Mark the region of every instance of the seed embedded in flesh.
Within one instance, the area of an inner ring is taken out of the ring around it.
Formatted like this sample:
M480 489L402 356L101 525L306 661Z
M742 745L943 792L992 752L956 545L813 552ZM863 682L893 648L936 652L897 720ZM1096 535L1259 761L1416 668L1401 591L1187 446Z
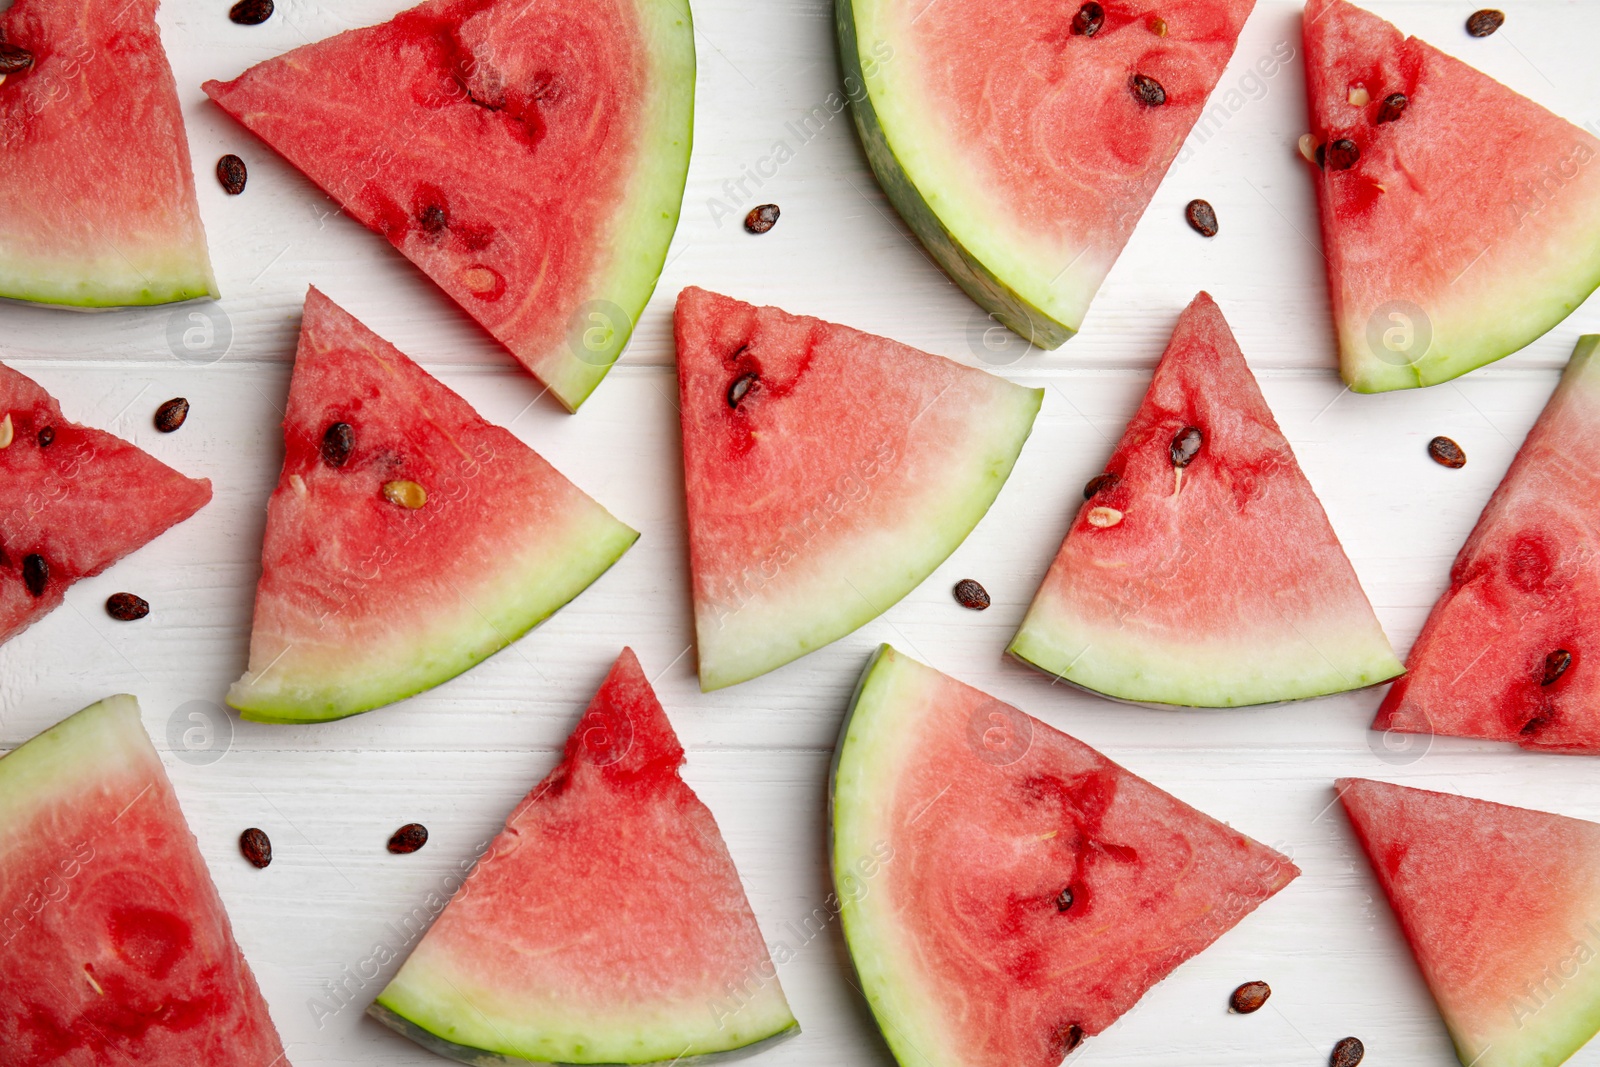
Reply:
M1270 986L1264 981L1251 981L1238 986L1230 996L1230 1011L1240 1014L1249 1014L1258 1011L1265 1003L1271 994Z
M1406 94L1397 92L1386 96L1379 110L1376 121L1379 125L1397 120L1404 112L1408 106L1409 100Z
M1203 199L1194 199L1189 202L1185 210L1185 216L1188 223L1195 231L1207 238L1214 237L1218 231L1218 224L1214 208L1209 202Z
M1080 1026L1075 1023L1066 1028L1062 1035L1062 1049L1064 1053L1073 1051L1081 1044L1084 1038L1084 1032Z
M38 431L37 440L40 447L47 447L51 445L55 438L55 430L53 426L46 426Z
M270 18L274 12L274 0L238 0L230 10L229 17L234 23L242 25L258 25Z
M179 397L171 399L159 406L154 417L154 423L157 430L163 433L173 433L183 425L189 413L190 406L187 398Z
M763 234L771 230L777 222L781 214L780 208L775 204L763 204L752 209L747 215L744 221L744 226L747 231L753 234Z
M1349 169L1357 164L1360 158L1360 148L1354 141L1347 138L1340 138L1333 141L1328 147L1326 155L1326 164L1334 170L1342 170Z
M1072 34L1089 37L1093 36L1104 26L1105 12L1102 4L1092 1L1082 4L1074 16L1071 27Z
M149 612L149 603L142 598L129 592L117 592L108 598L105 605L107 613L115 620L127 622L145 618Z
M1152 33L1159 37L1166 37L1168 34L1168 26L1165 20L1158 16L1152 16L1148 23L1148 27Z
M245 190L248 176L247 167L240 156L229 153L219 158L216 167L217 178L228 195L239 195Z
M1567 650L1558 648L1549 653L1545 658L1540 685L1549 686L1562 677L1570 667L1572 662L1572 654Z
M760 377L754 372L747 372L734 381L730 386L726 395L727 402L730 408L737 408L757 382Z
M1056 905L1058 912L1064 913L1070 910L1074 903L1074 895L1070 886L1062 890L1056 899Z
M1436 436L1428 443L1428 452L1431 458L1437 463L1450 469L1458 469L1464 466L1466 462L1466 456L1461 447L1453 440L1444 436Z
M426 827L419 823L409 823L396 830L387 842L387 850L393 854L407 854L416 852L426 844L429 835Z
M272 862L272 849L270 840L262 829L251 827L242 832L239 839L239 845L242 855L254 866L259 869L267 867Z
M1113 472L1105 472L1090 479L1085 485L1083 492L1086 501L1092 498L1099 492L1109 490L1115 487L1121 480L1119 475Z
M346 422L336 422L329 425L325 431L320 449L321 457L327 465L334 468L344 467L352 452L355 443L353 428Z
M1202 447L1204 437L1201 430L1193 426L1187 426L1174 435L1169 446L1169 455L1172 465L1179 469L1185 468L1191 463Z
M1347 94L1348 103L1355 107L1365 107L1370 101L1370 93L1364 85L1357 84L1350 87Z
M33 62L33 54L28 50L16 45L0 42L0 77L21 72L32 66Z
M425 233L436 234L445 230L448 225L448 217L444 208L438 204L428 204L419 214L419 222Z
M1364 1046L1359 1039L1352 1037L1347 1037L1340 1040L1334 1047L1329 1062L1330 1067L1358 1067L1364 1056Z
M22 574L26 588L32 597L39 598L44 595L49 579L49 565L42 555L31 553L23 559Z
M8 448L12 443L14 439L14 427L11 415L8 412L0 422L0 449Z
M394 480L383 484L382 494L387 501L409 510L416 510L425 506L427 499L427 492L420 484L410 480Z
M1155 107L1164 105L1167 99L1165 90L1159 82L1146 75L1137 73L1132 76L1130 84L1131 90L1139 101L1147 107Z
M1480 9L1467 18L1466 27L1467 31L1472 37L1482 38L1493 34L1504 24L1506 16L1502 11L1495 9Z
M973 610L984 610L991 606L991 598L983 586L974 579L961 579L953 588L954 597L961 606Z
M1092 526L1099 528L1110 528L1120 523L1124 517L1124 513L1117 509L1106 507L1097 507L1090 510L1085 520Z

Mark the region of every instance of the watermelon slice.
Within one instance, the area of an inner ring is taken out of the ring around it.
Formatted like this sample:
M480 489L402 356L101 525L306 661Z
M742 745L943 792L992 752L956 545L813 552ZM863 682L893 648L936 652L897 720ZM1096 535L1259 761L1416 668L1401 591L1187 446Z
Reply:
M1063 680L1116 699L1153 704L1216 707L1274 703L1374 685L1402 671L1310 484L1268 408L1220 309L1202 292L1181 315L1145 397L1100 478L1095 479L1009 650L1015 657Z
M633 652L625 648L567 742L563 760L517 807L488 851L370 1010L375 1017L434 1051L466 1063L636 1064L663 1061L684 1063L785 1038L799 1032L730 856L711 814L678 775L685 754Z
M212 497L209 480L188 479L135 446L108 433L65 420L55 399L31 379L0 363L0 467L0 642L6 641L61 604L67 587L80 579L94 575L199 510Z
M233 81L205 83L207 95L316 182L356 220L383 235L513 353L569 410L577 410L618 358L655 286L677 223L690 151L695 73L694 40L688 5L678 0L430 0L382 25L343 33L258 65Z
M883 645L866 668L842 731L831 776L832 870L847 944L865 996L896 1059L907 1067L1054 1067L1085 1038L1103 1032L1157 982L1218 938L1300 873L1286 858L1182 803L1082 743L1015 709Z
M1388 691L1372 728L1490 739L1549 750L1600 754L1600 636L1594 625L1600 606L1600 523L1595 516L1600 497L1600 366L1595 357L1600 335L1582 337L1560 383L1452 565L1449 587L1434 607L1408 657L1408 672Z
M1600 933L1600 824L1469 798L1362 779L1340 779L1339 796L1376 875L1397 916L1465 1067L1556 1067L1600 1031L1600 971L1590 965Z
M0 4L0 43L29 53L31 64L0 79L0 287L0 296L32 302L90 308L157 304L219 295L206 247L177 92L155 21L158 0L18 0L6 10Z
M1056 348L1073 335L1228 63L1255 0L1111 0L1095 5L1034 0L836 0L841 55L858 131L878 182L937 263L993 317L1039 347ZM1083 9L1101 8L1098 23Z
M155 749L141 726L138 704L132 696L115 696L90 706L0 759L0 965L0 1061L11 1067L87 1067L98 1064L126 1067L287 1067L281 1043Z
M1039 409L1043 393L895 342L817 320L687 287L677 299L676 328L691 564L701 687L708 691L755 677L850 633L905 596L957 547L987 511L1008 476Z
M1343 378L1356 391L1371 392L1430 385L1449 380L1524 347L1559 323L1600 284L1600 188L1600 140L1465 64L1343 0L1308 0L1303 21L1313 140L1324 166L1314 171Z
M275 723L335 720L401 699L452 678L521 636L591 585L638 537L506 430L485 422L465 401L314 288L308 294L284 423L286 453L280 479L269 504L247 671L230 689L227 701L250 719Z

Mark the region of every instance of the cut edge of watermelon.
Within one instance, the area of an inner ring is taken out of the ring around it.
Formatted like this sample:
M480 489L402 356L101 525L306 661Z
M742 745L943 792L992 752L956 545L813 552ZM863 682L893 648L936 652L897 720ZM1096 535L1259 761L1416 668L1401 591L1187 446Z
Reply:
M157 769L161 765L143 729L140 709L136 697L119 693L91 704L0 757L0 820L9 826L21 825L24 813L51 803L82 788L86 775L97 780L108 763L126 763L132 755L148 749L149 760Z

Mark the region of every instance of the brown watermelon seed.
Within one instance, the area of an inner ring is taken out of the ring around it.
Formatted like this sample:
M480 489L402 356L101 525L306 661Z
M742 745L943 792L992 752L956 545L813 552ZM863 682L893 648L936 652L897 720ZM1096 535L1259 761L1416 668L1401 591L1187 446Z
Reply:
M1070 910L1074 903L1074 895L1070 886L1062 890L1056 899L1056 905L1058 912L1064 913Z
M1194 199L1189 202L1185 210L1185 216L1188 223L1195 231L1207 238L1214 237L1218 232L1218 224L1214 209L1210 203L1203 199Z
M396 830L387 843L387 850L394 854L407 854L416 852L426 844L429 835L426 827L419 823L409 823Z
M129 622L144 618L149 612L149 603L142 598L129 592L118 592L109 597L106 602L106 612L117 621Z
M1428 452L1431 458L1437 463L1450 469L1458 469L1464 466L1466 462L1465 453L1455 441L1447 437L1441 436L1436 436L1428 443Z
M1136 73L1132 76L1130 84L1133 93L1140 102L1148 107L1157 107L1165 104L1167 99L1165 90L1158 81L1148 76Z
M1256 1012L1264 1005L1271 994L1270 986L1264 981L1251 981L1241 985L1234 990L1230 997L1229 1005L1232 1012L1240 1014L1250 1014Z
M409 510L418 510L427 504L427 492L420 484L410 480L394 480L385 483L382 487L382 496L391 503Z
M1472 37L1481 38L1491 35L1501 28L1505 21L1505 16L1502 11L1494 9L1480 9L1467 18L1466 27L1467 31Z
M55 430L53 426L46 426L38 431L37 440L40 447L47 447L52 444L55 438Z
M1328 166L1335 170L1346 170L1356 165L1360 158L1360 148L1354 141L1347 138L1339 138L1331 143L1326 154L1326 161Z
M1148 23L1149 30L1158 37L1166 37L1168 34L1168 25L1164 19L1158 16L1152 16Z
M1329 1060L1330 1067L1356 1067L1361 1063L1364 1056L1364 1047L1361 1041L1354 1037L1347 1037L1342 1039L1335 1045Z
M727 402L730 408L737 408L759 380L759 376L754 372L747 372L734 381L730 386L726 395Z
M272 862L272 846L269 838L261 829L252 827L247 829L240 835L239 846L242 854L252 865L259 869L267 867Z
M49 579L49 565L42 555L32 552L23 559L22 574L27 589L32 597L39 598L44 595Z
M33 56L31 52L19 46L0 42L0 76L19 73L31 67L33 63Z
M246 165L240 156L229 153L219 158L216 167L217 178L228 195L239 195L244 191L248 177Z
M163 433L173 433L183 425L189 413L190 405L186 398L179 397L168 400L157 409L154 418L154 423L157 430Z
M244 25L258 25L268 20L274 12L274 0L238 0L230 10L229 17L234 23Z
M744 221L744 227L750 233L759 235L770 231L776 224L781 214L780 208L775 204L763 204L752 209L747 215Z
M953 589L954 598L962 607L974 610L984 610L991 606L991 598L983 586L975 580L970 578L958 581Z
M1084 1038L1084 1032L1079 1024L1071 1024L1061 1033L1060 1038L1063 1054L1073 1051L1081 1044Z
M443 205L429 203L419 214L419 222L425 233L436 234L445 230L448 225L448 217Z
M1120 482L1120 476L1112 472L1105 472L1090 479L1085 485L1083 492L1085 501L1093 498L1097 493L1115 488Z
M1101 3L1090 1L1080 6L1073 18L1071 26L1071 34L1089 37L1094 36L1103 26L1105 18L1105 11Z
M330 467L339 468L344 466L352 453L355 441L353 429L348 423L336 422L329 425L325 431L321 445L320 452L325 463Z
M1572 659L1571 653L1567 650L1558 648L1549 653L1545 658L1540 685L1545 686L1551 685L1564 675L1571 665Z
M1406 94L1396 92L1385 97L1375 121L1380 124L1396 121L1404 112L1409 104L1409 100Z
M0 450L6 449L14 442L14 424L10 413L6 413L0 420Z
M1187 426L1174 435L1169 446L1169 456L1173 466L1180 469L1185 468L1191 463L1202 447L1204 434L1195 426Z

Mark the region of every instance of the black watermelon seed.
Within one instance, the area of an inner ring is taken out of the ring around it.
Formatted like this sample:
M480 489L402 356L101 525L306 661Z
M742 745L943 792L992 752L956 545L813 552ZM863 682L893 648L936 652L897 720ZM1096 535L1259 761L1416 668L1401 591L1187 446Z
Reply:
M1085 485L1083 492L1085 501L1093 498L1097 493L1114 488L1121 480L1118 474L1111 472L1105 472L1090 479Z
M1058 912L1064 913L1070 910L1074 903L1074 895L1070 885L1062 890L1056 899L1056 905Z
M106 612L115 620L127 622L144 618L149 612L149 603L142 598L129 592L118 592L109 597L106 602Z
M254 866L259 869L267 867L272 862L272 846L269 838L261 829L252 827L245 830L240 836L239 845L242 855Z
M1409 103L1408 97L1403 93L1392 93L1384 99L1376 119L1377 123L1382 124L1395 121L1403 114Z
M1330 1067L1356 1067L1361 1063L1364 1056L1364 1046L1359 1039L1352 1037L1347 1037L1342 1039L1335 1045L1329 1060Z
M320 450L324 462L330 467L339 468L345 465L353 450L355 442L353 429L348 423L336 422L329 425L325 431Z
M1197 427L1187 426L1174 435L1169 447L1169 456L1174 467L1181 469L1187 467L1198 453L1203 443L1203 434Z
M238 0L231 9L229 15L232 22L243 25L258 25L270 18L274 12L274 0Z
M248 175L246 165L240 156L230 153L219 158L216 167L216 175L224 190L230 195L239 195L244 191Z
M1085 1035L1080 1025L1072 1024L1063 1029L1058 1036L1058 1042L1063 1055L1077 1048L1082 1042Z
M37 440L40 447L47 447L51 445L55 438L55 430L53 426L46 426L38 431Z
M1354 141L1347 138L1340 138L1332 142L1328 147L1326 158L1327 165L1334 170L1345 170L1355 166L1361 155L1360 148Z
M1071 27L1071 34L1089 37L1094 36L1103 26L1105 18L1105 11L1101 3L1090 1L1080 7L1074 16Z
M173 433L185 423L190 407L186 398L177 397L164 402L157 410L154 417L154 423L157 430L163 433Z
M1428 452L1431 458L1437 463L1450 469L1458 469L1464 466L1466 462L1465 453L1457 443L1448 437L1436 436L1428 443Z
M32 552L23 559L22 574L26 588L32 597L39 598L44 595L49 579L49 565L42 555Z
M734 381L729 387L726 397L730 408L737 408L760 379L756 372L747 372Z
M1218 233L1218 224L1214 209L1210 203L1203 199L1194 199L1189 202L1185 210L1185 216L1188 223L1195 231L1208 238L1213 237Z
M1501 28L1505 21L1505 16L1502 11L1494 9L1482 9L1475 12L1467 19L1466 28L1469 35L1479 38L1490 36Z
M1136 73L1132 77L1130 84L1132 90L1136 98L1147 107L1157 107L1165 104L1167 99L1165 90L1158 81L1145 75Z
M416 852L426 844L429 835L426 827L419 823L408 823L393 833L387 844L387 850L394 854L407 854Z
M744 221L744 226L747 231L753 234L763 234L771 230L777 222L781 214L780 208L775 204L763 204L752 209L747 215Z
M983 586L976 579L961 579L953 588L953 596L961 606L973 610L984 610L991 606L991 598Z
M1270 986L1264 981L1251 981L1238 986L1230 996L1230 1010L1239 1014L1250 1014L1256 1012L1264 1005L1271 994Z
M436 234L446 229L448 225L448 218L446 210L440 204L428 204L419 214L419 222L425 233Z
M33 63L33 56L31 52L19 46L0 42L0 75L8 75L18 73L31 67Z
M1572 654L1567 650L1558 648L1549 653L1545 658L1540 685L1545 686L1551 685L1564 675L1572 664Z
M1317 164L1321 169L1325 170L1327 160L1326 156L1327 146L1324 144L1319 144L1316 149L1315 154Z

